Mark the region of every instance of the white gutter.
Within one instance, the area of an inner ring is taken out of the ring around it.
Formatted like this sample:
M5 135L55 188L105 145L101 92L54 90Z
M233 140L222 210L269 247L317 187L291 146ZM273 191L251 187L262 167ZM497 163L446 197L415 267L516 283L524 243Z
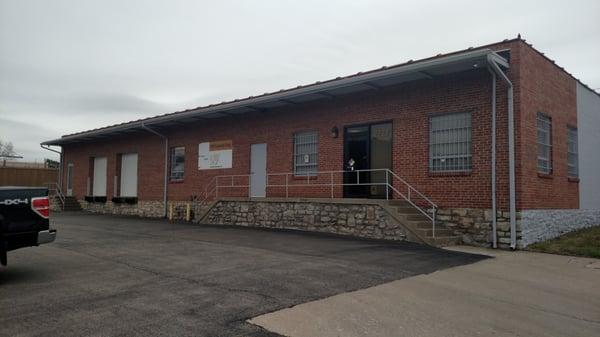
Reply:
M488 63L497 75L505 82L508 87L507 91L508 99L508 124L509 170L509 199L511 243L510 244L511 249L516 249L516 193L515 170L515 151L514 120L514 110L513 85L511 81L501 69L491 55L488 55Z
M143 121L140 126L147 131L160 137L165 141L165 150L164 148L165 153L164 160L164 171L163 194L163 201L164 207L163 212L163 216L166 217L168 208L167 204L168 194L168 164L169 142L168 137L162 134L161 134L154 130L146 126Z
M353 75L337 80L332 80L295 89L290 89L258 96L222 103L215 106L207 106L150 118L143 121L137 121L80 133L45 142L43 144L56 144L74 140L126 130L164 122L222 112L238 108L242 108L282 100L292 99L296 97L313 94L372 81L421 72L470 60L489 59L494 52L486 48L430 59L391 67L387 69L371 71L360 75ZM495 61L500 62L497 55Z

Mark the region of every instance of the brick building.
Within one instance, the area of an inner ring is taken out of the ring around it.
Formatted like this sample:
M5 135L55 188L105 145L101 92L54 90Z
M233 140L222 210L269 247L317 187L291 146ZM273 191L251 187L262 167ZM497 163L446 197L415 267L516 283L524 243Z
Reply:
M600 144L600 96L520 38L483 46L289 89L72 134L41 144L61 146L61 191L67 196L77 200L89 211L164 217L185 208L197 222L303 229L399 240L407 239L437 244L459 241L481 245L522 246L577 228L600 223L600 162L597 155Z

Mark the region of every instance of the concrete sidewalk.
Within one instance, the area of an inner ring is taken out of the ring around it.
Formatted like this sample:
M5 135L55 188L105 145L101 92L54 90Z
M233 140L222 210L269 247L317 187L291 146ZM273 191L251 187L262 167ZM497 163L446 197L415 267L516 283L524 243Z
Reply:
M513 252L465 247L455 248L467 252L492 255L496 257L473 264L413 277L300 305L254 318L249 322L286 336L495 336L600 336L600 260L524 252Z

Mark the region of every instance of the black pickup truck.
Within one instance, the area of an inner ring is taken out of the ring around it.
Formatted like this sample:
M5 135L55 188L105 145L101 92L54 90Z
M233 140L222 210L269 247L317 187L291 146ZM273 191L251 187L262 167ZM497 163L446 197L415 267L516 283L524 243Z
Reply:
M0 264L6 266L7 262L7 252L20 248L40 245L54 241L56 236L56 230L49 229L49 215L50 211L49 206L48 189L41 187L20 187L2 186L0 189Z

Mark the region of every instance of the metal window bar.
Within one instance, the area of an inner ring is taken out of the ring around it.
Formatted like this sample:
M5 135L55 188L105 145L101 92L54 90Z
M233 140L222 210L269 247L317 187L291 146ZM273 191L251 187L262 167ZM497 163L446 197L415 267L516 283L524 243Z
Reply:
M571 177L578 177L578 130L572 127L568 127L567 132L567 157L568 175Z
M309 176L313 176L317 169L318 145L318 135L316 131L311 131L294 134L294 174L302 176L306 175Z
M169 179L172 181L176 181L183 180L184 177L185 149L184 147L171 147L170 166L170 170Z
M537 138L538 154L537 161L538 171L542 173L549 174L552 172L552 161L551 157L552 153L551 134L551 118L544 114L538 113L536 118L537 130Z
M437 116L430 117L430 126L429 143L430 150L429 169L433 172L442 172L465 171L471 170L472 166L471 143L472 136L471 125L471 113L454 113Z

